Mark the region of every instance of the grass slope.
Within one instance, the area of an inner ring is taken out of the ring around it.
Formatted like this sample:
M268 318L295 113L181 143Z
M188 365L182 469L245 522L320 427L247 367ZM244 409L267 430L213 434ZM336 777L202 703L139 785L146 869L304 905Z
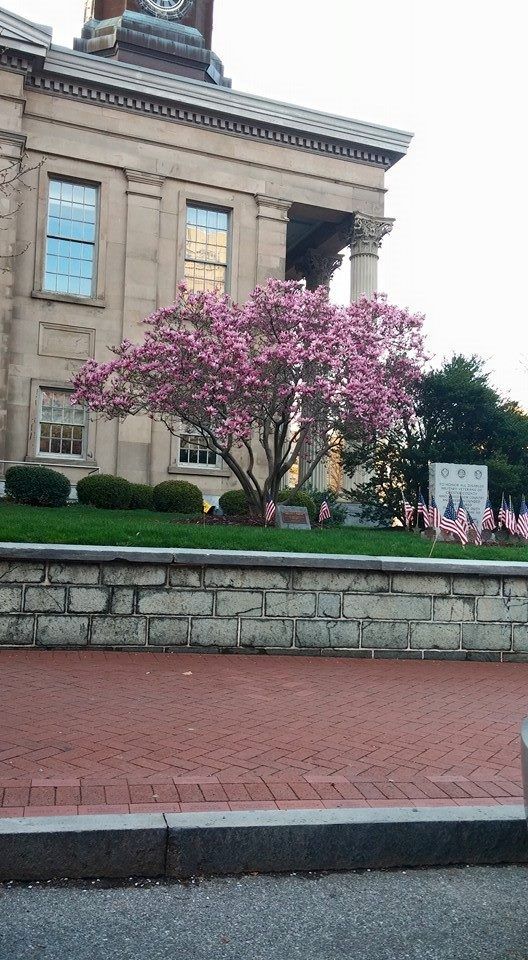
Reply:
M181 524L171 515L141 511L109 511L77 506L55 509L31 507L4 503L0 507L0 541L18 542L193 548L292 552L406 556L428 557L432 545L418 535L403 532L351 528L305 531L286 531L238 526L209 526ZM433 557L492 559L528 561L528 546L463 548L450 544L440 543L435 546Z

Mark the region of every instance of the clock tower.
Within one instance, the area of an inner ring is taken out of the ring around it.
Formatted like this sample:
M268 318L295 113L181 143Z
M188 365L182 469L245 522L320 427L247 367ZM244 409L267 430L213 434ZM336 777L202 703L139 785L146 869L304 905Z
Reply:
M75 49L95 55L224 86L232 85L225 77L222 63L212 51L213 18L214 0L85 0L85 22L81 37L73 42Z

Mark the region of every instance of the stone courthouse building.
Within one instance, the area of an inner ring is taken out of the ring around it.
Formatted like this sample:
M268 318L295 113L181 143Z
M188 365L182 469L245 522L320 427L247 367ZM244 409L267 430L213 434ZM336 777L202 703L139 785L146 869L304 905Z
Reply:
M19 192L0 190L1 255L0 472L13 462L39 463L62 469L74 483L92 470L120 474L133 481L155 483L171 477L189 478L211 497L234 485L223 465L184 424L178 437L171 437L164 426L139 417L123 423L96 421L69 403L70 377L86 358L108 359L108 345L142 336L139 321L160 306L174 302L178 282L185 279L192 289L224 289L239 302L268 277L304 278L309 287L328 282L347 248L352 260L351 298L375 291L379 248L393 221L384 218L385 174L407 151L410 134L233 91L212 45L214 0L91 0L73 50L53 45L52 30L0 9L0 146L4 168L21 163L23 174Z

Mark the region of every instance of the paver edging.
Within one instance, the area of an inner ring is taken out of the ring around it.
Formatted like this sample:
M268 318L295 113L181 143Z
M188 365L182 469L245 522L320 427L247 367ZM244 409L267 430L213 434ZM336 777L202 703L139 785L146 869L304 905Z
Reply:
M270 873L436 866L458 864L528 863L528 834L523 806L504 806L500 807L457 807L398 809L352 809L191 814L167 814L91 816L9 819L0 822L0 880L88 879L92 877L119 878L164 876L177 879L254 872Z

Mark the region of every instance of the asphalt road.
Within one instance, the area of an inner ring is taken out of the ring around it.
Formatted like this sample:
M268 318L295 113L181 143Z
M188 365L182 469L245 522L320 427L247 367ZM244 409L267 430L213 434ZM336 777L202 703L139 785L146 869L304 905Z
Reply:
M96 882L80 886L55 887L50 884L0 885L0 960L210 960L344 960L528 960L528 868L504 867L375 873L270 877L211 880L188 885L147 883L106 889Z

